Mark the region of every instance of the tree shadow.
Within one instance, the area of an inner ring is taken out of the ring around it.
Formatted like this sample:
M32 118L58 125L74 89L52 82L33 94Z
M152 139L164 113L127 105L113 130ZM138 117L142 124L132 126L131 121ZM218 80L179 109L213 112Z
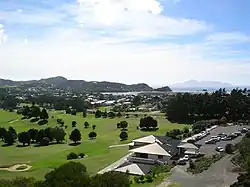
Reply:
M29 121L32 123L39 121L39 118L33 118Z
M68 145L73 146L77 146L81 144L81 142L77 142L75 143L71 143Z
M27 119L27 116L24 116L20 119L23 120Z
M141 131L148 132L154 132L160 129L158 128L140 128Z
M13 144L3 144L2 147L9 147L15 145Z
M38 125L41 125L39 126L44 125L48 123L48 120L44 119L45 120L40 120L38 123Z
M21 148L31 146L29 145L18 145L15 147Z

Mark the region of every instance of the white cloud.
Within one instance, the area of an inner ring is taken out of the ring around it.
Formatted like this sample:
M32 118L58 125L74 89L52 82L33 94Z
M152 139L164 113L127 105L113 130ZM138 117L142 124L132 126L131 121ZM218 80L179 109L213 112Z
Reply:
M123 38L125 37L134 39L145 38L155 38L161 36L166 36L173 35L171 36L188 35L207 31L212 28L210 25L202 21L197 20L193 19L179 18L175 18L167 17L163 15L163 7L158 0L143 0L143 4L141 0L78 0L79 4L79 7L72 10L72 11L76 16L76 21L83 27L89 29L98 29L118 36Z
M250 66L245 61L237 60L237 64L232 60L211 60L204 58L199 45L185 45L169 44L153 45L140 43L106 44L101 41L94 41L82 42L74 37L68 36L61 39L57 38L44 40L39 42L29 41L26 45L22 42L18 43L10 43L0 46L0 53L1 59L0 64L1 68L0 72L2 76L6 78L23 79L31 79L58 75L62 75L72 79L99 80L115 81L128 83L145 82L152 85L164 85L191 79L204 80L217 80L239 84L243 84L247 83L245 77L249 78Z
M5 34L4 27L1 23L0 26L0 45L7 40L7 35Z
M220 32L222 33L216 33L211 35L207 37L207 41L209 42L216 43L227 43L225 44L232 43L237 43L250 42L250 36L247 35L243 33L239 32L234 32L224 33Z

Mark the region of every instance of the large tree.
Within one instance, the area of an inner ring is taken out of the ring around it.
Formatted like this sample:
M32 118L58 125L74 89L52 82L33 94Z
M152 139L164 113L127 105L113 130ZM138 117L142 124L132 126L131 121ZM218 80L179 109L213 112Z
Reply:
M23 144L23 146L26 144L30 145L31 141L31 138L29 132L22 132L18 134L18 141Z
M0 128L0 140L1 138L3 142L4 136L7 131L5 128L1 127Z
M140 119L140 123L139 125L141 129L147 129L145 130L153 129L157 128L158 123L157 120L156 120L152 117L150 116L148 116Z
M65 136L66 134L63 128L59 127L55 127L53 130L53 134L55 139L57 142L57 143L61 142L65 140Z
M52 171L46 174L45 177L45 181L46 187L89 187L90 180L86 172L86 167L80 163L78 162L69 162L65 164L56 168Z
M14 137L13 139L13 134L9 131L7 131L4 135L4 142L8 145L13 145L15 141Z
M48 119L49 117L49 116L46 109L42 109L41 113L40 114L40 119Z
M37 136L38 130L33 128L34 129L29 129L28 131L30 135L31 140L34 141L35 141Z
M75 143L76 143L81 140L81 133L78 129L74 129L71 133L69 137L69 139L73 141Z

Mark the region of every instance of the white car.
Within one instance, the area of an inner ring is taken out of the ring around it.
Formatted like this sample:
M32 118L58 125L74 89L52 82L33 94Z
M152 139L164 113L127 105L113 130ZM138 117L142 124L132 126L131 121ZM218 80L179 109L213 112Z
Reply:
M225 150L221 147L216 147L216 151L220 152L224 152Z
M182 158L180 159L187 161L189 160L189 156L187 155L186 155Z

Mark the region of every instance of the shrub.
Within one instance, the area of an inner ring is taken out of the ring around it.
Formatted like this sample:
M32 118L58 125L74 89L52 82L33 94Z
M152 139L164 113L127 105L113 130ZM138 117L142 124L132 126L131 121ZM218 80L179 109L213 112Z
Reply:
M136 183L140 183L140 178L135 176L134 179L134 180Z
M81 158L84 158L85 154L86 153L80 153L77 155Z
M123 130L120 134L120 138L123 142L123 140L127 140L128 136L128 133L124 131Z
M233 145L231 144L227 144L225 147L225 152L228 154L232 154L234 152L233 147Z
M153 178L152 175L149 174L145 176L147 182L153 182Z
M37 123L40 125L44 125L48 123L48 120L46 119L42 119L44 120L41 120Z
M78 155L76 153L72 152L67 155L67 160L77 159L78 157Z
M97 134L96 132L90 132L88 135L90 139L92 139L96 138Z

